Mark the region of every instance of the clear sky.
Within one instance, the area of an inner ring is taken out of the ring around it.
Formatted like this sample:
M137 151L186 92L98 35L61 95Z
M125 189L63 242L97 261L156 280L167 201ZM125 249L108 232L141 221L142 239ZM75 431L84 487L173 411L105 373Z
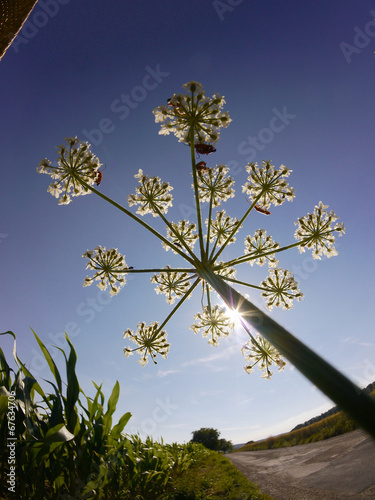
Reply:
M93 395L92 380L103 385L107 398L116 380L120 381L121 393L116 417L129 410L133 416L125 430L170 441L190 441L192 432L202 427L216 427L224 438L237 443L278 434L330 408L333 404L290 365L269 380L261 379L259 370L246 375L240 349L248 337L238 328L215 349L189 328L200 309L201 291L188 301L166 327L171 347L168 358L142 368L136 357L124 358L122 332L140 322L162 321L171 309L162 296L156 294L148 276L135 276L114 299L94 286L82 288L86 273L82 253L99 245L117 248L125 255L129 267L144 268L184 262L164 251L155 237L94 195L77 198L68 206L59 206L46 190L50 179L36 173L37 164L45 157L55 162L56 148L67 136L76 136L91 143L93 151L106 166L100 190L123 205L136 186L135 175L141 167L149 176L158 175L173 186L174 203L167 216L174 221L192 218L193 198L189 150L173 137L160 136L151 111L190 80L202 82L209 96L216 91L224 95L233 123L221 133L216 153L208 158L209 165L227 163L236 182L236 197L222 207L238 219L248 207L241 186L247 181L244 167L248 161L272 160L276 167L283 163L294 171L289 179L296 192L295 201L273 209L270 218L258 213L251 214L236 241L225 254L225 259L243 254L243 238L262 227L282 245L294 243L295 220L311 211L320 200L335 211L348 233L337 241L338 257L314 261L309 253L299 254L296 248L280 255L280 266L293 272L306 298L290 311L272 310L271 316L362 387L375 380L374 281L374 152L375 1L248 1L111 1L87 0L43 1L39 2L15 43L0 62L1 170L0 197L1 331L12 330L17 335L19 356L39 378L51 379L52 375L42 362L30 325L52 350L61 369L63 360L51 346L67 347L62 332L67 330L79 355L77 370L82 389ZM257 284L267 277L267 269L243 264L236 277ZM259 292L245 291L256 305L265 308ZM165 224L149 215L144 219L163 233ZM1 346L11 355L11 339L0 338ZM120 102L123 94L132 96L128 105ZM284 126L273 118L280 113L284 115ZM255 149L249 145L249 137L258 138ZM271 133L263 131L276 123L278 130Z

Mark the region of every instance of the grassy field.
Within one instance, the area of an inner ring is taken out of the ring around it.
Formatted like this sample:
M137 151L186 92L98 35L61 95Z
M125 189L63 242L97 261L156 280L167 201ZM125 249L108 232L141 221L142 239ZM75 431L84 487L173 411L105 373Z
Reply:
M207 499L214 500L218 499L237 500L273 500L270 496L264 494L253 484L248 481L232 464L226 457L219 453L209 451L207 456L198 461L182 476L175 480L175 492L166 498L178 500L203 500Z
M251 451L262 450L286 447L309 443L326 439L352 431L358 428L357 424L350 419L342 412L337 413L305 427L275 437L271 437L257 442L247 444L242 447L235 450L235 452L242 451Z

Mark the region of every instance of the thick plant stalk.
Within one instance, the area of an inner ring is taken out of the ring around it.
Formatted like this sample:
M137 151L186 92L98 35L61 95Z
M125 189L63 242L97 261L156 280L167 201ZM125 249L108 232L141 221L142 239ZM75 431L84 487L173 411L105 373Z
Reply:
M9 47L13 42L37 2L37 0L0 0L0 59L2 58Z
M286 330L240 294L219 277L207 266L203 266L199 271L201 275L215 290L229 307L236 310L241 314L243 322L250 327L254 328L264 337L305 376L375 439L375 398L359 388L347 378Z

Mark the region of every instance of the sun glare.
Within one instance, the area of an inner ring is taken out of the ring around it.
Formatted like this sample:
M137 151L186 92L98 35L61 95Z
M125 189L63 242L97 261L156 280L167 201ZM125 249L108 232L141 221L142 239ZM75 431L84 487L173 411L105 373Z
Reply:
M241 314L236 310L234 310L226 306L225 309L226 309L226 313L236 326L240 326L241 324Z

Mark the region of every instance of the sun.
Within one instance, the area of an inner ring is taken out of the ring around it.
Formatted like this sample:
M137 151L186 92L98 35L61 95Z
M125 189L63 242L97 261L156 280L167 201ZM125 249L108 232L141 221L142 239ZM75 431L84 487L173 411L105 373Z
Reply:
M241 326L241 319L242 317L240 312L236 309L232 309L226 306L225 307L226 313L227 315L234 324L236 326Z

